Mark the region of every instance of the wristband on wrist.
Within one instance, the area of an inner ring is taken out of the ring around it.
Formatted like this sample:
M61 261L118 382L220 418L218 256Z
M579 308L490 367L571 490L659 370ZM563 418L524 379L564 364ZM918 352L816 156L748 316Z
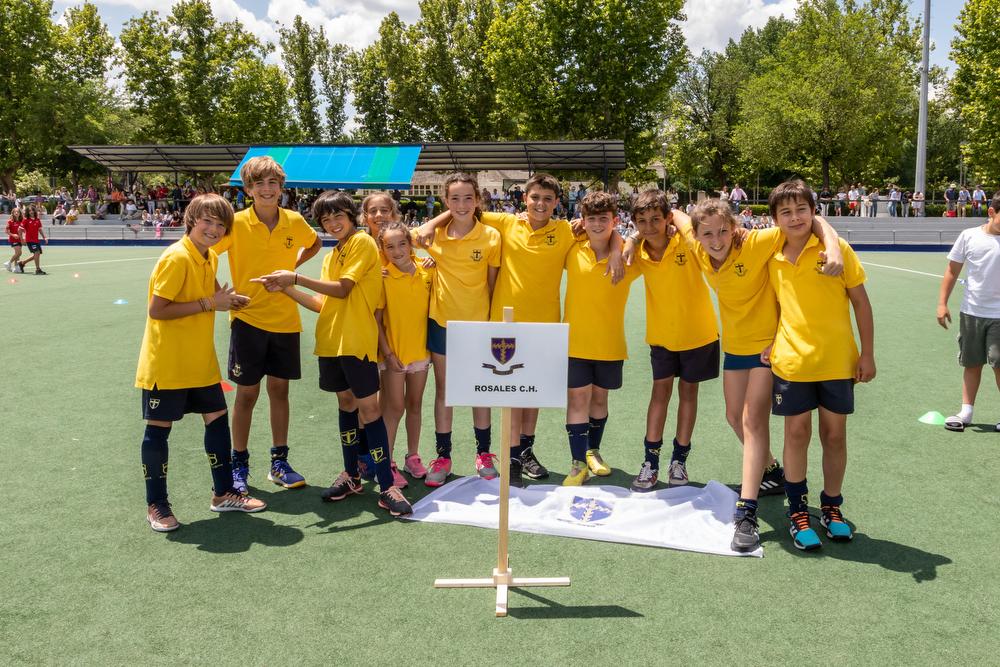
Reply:
M297 285L298 275L297 271L294 275L293 282L294 285Z

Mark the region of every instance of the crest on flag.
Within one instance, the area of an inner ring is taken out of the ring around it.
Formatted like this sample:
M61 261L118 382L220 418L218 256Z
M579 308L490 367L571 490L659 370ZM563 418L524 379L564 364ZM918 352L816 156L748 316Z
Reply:
M613 505L611 502L588 498L574 496L570 508L570 516L578 522L586 524L591 524L596 525L610 517L613 511Z

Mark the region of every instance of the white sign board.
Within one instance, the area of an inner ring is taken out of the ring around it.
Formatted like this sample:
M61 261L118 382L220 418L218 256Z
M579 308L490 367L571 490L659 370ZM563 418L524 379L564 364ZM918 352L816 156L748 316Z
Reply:
M446 405L451 406L532 408L566 407L568 370L568 324L448 321L447 329Z

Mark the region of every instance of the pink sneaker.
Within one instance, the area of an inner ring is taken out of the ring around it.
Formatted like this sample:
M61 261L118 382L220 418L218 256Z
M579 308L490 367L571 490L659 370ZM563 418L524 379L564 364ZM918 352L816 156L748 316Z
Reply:
M427 470L422 463L422 462L418 454L412 454L405 457L403 469L406 472L415 479L423 479L427 474Z
M439 487L443 485L451 472L452 462L450 458L438 458L431 461L430 467L425 478L425 485L429 487Z
M405 477L401 474L396 465L394 461L391 464L391 470L393 481L393 485L400 489L405 488L409 485Z
M475 465L477 472L481 478L488 480L495 479L498 475L494 462L498 456L488 452L484 452L476 455Z

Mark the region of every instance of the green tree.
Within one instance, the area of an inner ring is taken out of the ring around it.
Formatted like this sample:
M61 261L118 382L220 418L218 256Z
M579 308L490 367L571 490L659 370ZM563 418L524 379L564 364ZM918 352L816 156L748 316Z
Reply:
M288 81L283 71L276 65L266 64L257 58L245 58L238 61L233 69L230 83L225 89L219 101L219 128L218 141L222 143L281 143L292 142L297 139L297 131L289 114Z
M56 37L59 66L72 82L81 84L89 80L103 79L106 73L108 62L114 54L114 39L101 19L96 6L88 2L79 7L71 7L66 10L65 16L66 24L65 28L56 27L59 32Z
M279 29L282 60L291 83L291 94L296 110L300 139L305 141L322 142L322 131L319 115L320 104L314 79L320 52L325 49L325 36L320 43L322 32L312 28L301 16L296 15L291 26Z
M776 53L762 62L763 72L752 78L741 93L742 117L733 137L745 159L759 168L786 169L819 179L829 187L832 171L845 180L880 174L897 161L905 145L898 138L912 133L918 47L917 27L910 24L906 4L899 0L868 0L861 5L852 0L804 0L798 7L793 28L782 38Z
M967 128L968 136L965 152L968 162L974 170L995 176L1000 170L1000 99L993 88L1000 68L1000 44L997 40L995 27L1000 8L1000 0L967 0L955 26L957 35L952 42L951 60L957 65L952 84L953 97L956 101L961 119Z
M126 89L129 95L131 106L141 117L140 128L135 140L142 142L184 143L192 141L190 121L183 111L180 89L177 82L172 42L167 22L160 19L157 12L147 12L126 22L119 37L122 49L119 63L124 66Z
M377 143L390 141L387 73L381 51L377 42L350 56L348 60L351 73L351 89L353 94L357 126L353 138L359 141Z
M318 66L325 105L326 128L325 133L327 140L331 142L343 141L346 137L344 131L347 119L346 108L346 100L349 87L351 49L344 44L329 44L321 28L320 33L320 51L318 55Z

